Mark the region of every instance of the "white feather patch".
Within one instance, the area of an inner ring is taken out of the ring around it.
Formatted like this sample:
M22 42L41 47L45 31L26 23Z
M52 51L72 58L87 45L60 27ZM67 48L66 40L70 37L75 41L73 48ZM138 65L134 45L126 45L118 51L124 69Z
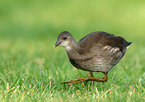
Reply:
M69 50L73 49L69 46L65 46L65 50L69 51Z
M116 53L114 52L121 50L119 48L115 47L114 48L110 46L106 45L108 46L103 47L103 50L108 49L106 50L110 50L110 52Z

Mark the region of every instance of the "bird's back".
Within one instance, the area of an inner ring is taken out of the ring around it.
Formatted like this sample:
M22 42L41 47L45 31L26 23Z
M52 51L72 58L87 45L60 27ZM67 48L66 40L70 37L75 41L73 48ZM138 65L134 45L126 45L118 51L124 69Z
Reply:
M131 44L131 43L126 41L125 39L119 36L115 36L115 35L104 32L98 31L96 32L94 32L89 34L81 39L78 43L83 50L85 50L85 52L90 51L90 49L96 45L97 44L104 45L102 46L107 46L107 45L111 47L115 47L121 49L119 50L124 51L122 50Z

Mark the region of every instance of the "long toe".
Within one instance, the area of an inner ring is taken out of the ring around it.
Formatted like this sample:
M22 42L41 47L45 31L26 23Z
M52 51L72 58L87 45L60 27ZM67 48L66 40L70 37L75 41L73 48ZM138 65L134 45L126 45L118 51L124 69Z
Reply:
M67 81L61 82L62 84L66 83L70 83L80 80L78 79L71 79L73 80L69 80Z

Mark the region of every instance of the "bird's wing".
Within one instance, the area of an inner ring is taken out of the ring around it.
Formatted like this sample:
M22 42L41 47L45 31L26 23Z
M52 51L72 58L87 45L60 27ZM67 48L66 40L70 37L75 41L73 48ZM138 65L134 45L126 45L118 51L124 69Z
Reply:
M91 52L92 47L93 49L97 47L98 43L99 44L103 46L109 46L113 48L119 48L121 52L125 47L127 47L129 43L123 38L118 36L115 36L111 34L104 32L100 32L100 31L98 32L94 32L90 34L89 34L80 40L78 43L80 47L80 48L79 52L82 54L88 53L88 52L92 53Z

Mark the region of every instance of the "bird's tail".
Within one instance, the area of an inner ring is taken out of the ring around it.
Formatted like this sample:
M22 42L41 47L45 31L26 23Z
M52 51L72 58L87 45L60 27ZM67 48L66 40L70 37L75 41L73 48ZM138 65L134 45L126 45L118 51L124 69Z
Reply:
M132 42L128 42L127 45L127 49L131 46Z

